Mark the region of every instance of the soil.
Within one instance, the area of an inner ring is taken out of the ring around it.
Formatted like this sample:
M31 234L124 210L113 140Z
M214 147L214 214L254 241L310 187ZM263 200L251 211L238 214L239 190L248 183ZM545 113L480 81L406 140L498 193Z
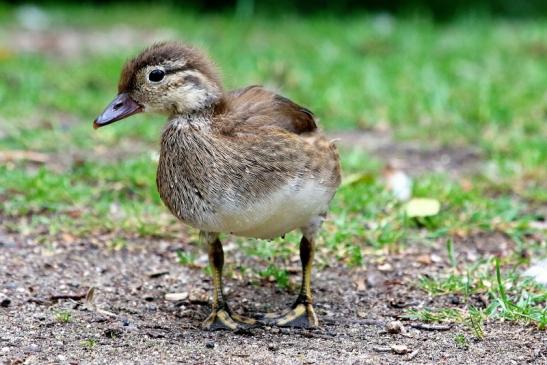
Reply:
M417 176L426 173L442 172L456 178L477 172L482 166L482 159L479 151L471 146L460 146L456 147L431 145L426 146L422 143L410 142L396 142L389 131L347 131L328 134L331 138L336 140L339 147L343 150L360 149L385 162L393 167L404 171L410 175Z
M32 238L16 236L3 232L0 236L0 359L5 363L89 363L106 364L114 361L119 363L248 364L341 364L442 363L496 364L547 363L547 338L544 332L528 327L499 322L486 322L484 341L476 340L470 330L462 325L451 325L434 328L419 328L421 323L403 318L405 308L433 307L437 305L463 307L459 298L429 297L412 284L416 275L437 273L447 266L442 247L419 248L411 247L399 254L371 254L367 256L365 268L349 269L335 264L314 270L315 307L322 327L313 330L261 327L239 332L203 332L199 325L211 309L208 302L211 283L203 268L182 266L176 263L176 250L187 247L188 243L162 240L154 242L136 239L127 247L120 250L107 249L105 240L98 238L68 242L59 239L46 245L36 243ZM251 280L244 275L232 275L227 281L227 292L233 311L246 315L282 310L294 300L295 288L281 290L267 280ZM242 256L237 250L227 250L227 266L262 265L256 258ZM403 333L389 334L385 326L395 320L401 320ZM182 293L183 300L169 301L164 298L166 293ZM458 345L455 337L462 334L469 340L466 346ZM90 287L96 288L93 301L85 298ZM299 273L291 269L292 281L297 282ZM423 257L435 258L432 263Z

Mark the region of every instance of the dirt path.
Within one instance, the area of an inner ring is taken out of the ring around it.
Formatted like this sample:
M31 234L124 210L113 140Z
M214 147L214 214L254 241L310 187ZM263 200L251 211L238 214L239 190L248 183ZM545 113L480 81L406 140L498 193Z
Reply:
M438 299L428 297L411 285L417 273L440 270L443 264L418 267L414 258L437 249L421 250L411 249L400 255L389 256L386 261L393 270L379 270L374 257L367 257L367 269L351 270L340 267L328 267L315 271L314 284L317 311L322 327L313 331L271 328L256 328L244 333L204 332L198 327L210 309L206 301L210 282L203 269L183 267L177 264L175 252L182 244L168 241L150 242L135 240L126 250L109 251L99 239L62 243L38 244L32 240L0 233L0 290L2 294L0 312L0 358L3 363L89 363L108 364L112 363L253 364L389 364L395 363L425 364L496 364L547 363L547 339L544 332L525 327L501 323L485 324L486 339L482 341L470 341L468 348L458 347L454 337L463 333L470 337L469 331L460 325L444 331L431 331L412 328L419 323L403 320L405 334L385 333L385 324L402 316L403 308L433 306ZM291 302L294 296L266 281L253 284L243 275L228 280L228 298L237 312L248 314L282 309ZM235 249L227 259L229 264L260 265L253 259L240 256ZM96 287L95 306L112 314L96 312L82 297L90 286ZM189 293L188 298L175 302L163 299L168 292ZM397 344L404 354L396 354L389 348ZM72 300L62 296L67 294L73 295Z

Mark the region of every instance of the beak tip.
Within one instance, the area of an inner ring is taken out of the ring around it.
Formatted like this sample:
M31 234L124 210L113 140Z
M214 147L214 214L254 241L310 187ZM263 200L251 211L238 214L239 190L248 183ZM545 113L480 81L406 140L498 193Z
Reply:
M93 123L93 128L96 129L128 117L134 114L139 113L143 111L143 107L136 102L126 93L122 93L117 95L115 99L108 105L101 115L96 118Z

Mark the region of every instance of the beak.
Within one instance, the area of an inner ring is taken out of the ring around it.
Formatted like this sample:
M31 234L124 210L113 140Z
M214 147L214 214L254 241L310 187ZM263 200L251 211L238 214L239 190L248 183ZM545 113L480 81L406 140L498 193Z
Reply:
M121 93L108 105L101 115L96 118L93 123L93 127L96 129L109 124L128 117L132 115L143 111L143 107L136 102L126 93Z

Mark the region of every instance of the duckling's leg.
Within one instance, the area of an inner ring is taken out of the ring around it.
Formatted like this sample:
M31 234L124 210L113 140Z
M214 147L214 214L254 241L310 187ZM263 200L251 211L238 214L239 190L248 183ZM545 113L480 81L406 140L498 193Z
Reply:
M222 246L217 233L202 232L202 236L208 244L208 249L209 263L212 271L213 287L213 299L212 312L202 324L203 329L212 330L226 329L235 330L247 327L255 324L254 320L243 317L231 312L224 297L222 278L222 271L224 263L224 255Z
M285 327L313 328L318 326L318 320L313 307L313 300L311 288L311 277L315 247L315 237L326 215L322 214L311 221L308 226L302 229L303 235L300 244L300 256L302 267L302 280L301 289L296 301L289 310L280 315L272 313L266 314L262 317L261 321L266 324L273 324Z
M307 238L305 234L300 241L300 257L302 265L302 280L301 289L299 295L289 311L275 321L276 325L284 327L313 328L318 326L318 320L313 307L313 300L311 288L311 277L315 247L315 241L313 236Z

